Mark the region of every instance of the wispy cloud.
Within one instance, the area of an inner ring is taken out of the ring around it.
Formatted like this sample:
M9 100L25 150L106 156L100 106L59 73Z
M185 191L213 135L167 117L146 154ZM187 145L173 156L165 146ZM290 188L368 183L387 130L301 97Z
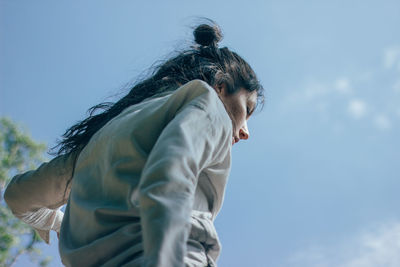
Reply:
M310 100L317 98L322 97L329 93L329 88L324 85L320 83L315 82L311 82L313 83L308 84L303 92L301 92L302 95L305 99Z
M339 92L345 94L347 94L351 92L351 88L349 79L347 78L340 78L335 81L335 86L334 88Z
M363 100L357 99L353 99L349 102L348 107L348 111L353 118L358 119L359 119L365 116L367 109L367 105Z
M400 45L393 45L382 50L382 58L384 63L384 67L378 65L375 69L363 70L359 70L359 75L355 74L349 75L341 75L336 78L329 81L322 82L317 79L313 79L304 84L301 88L289 94L285 101L282 101L282 106L286 112L297 109L308 110L318 114L322 120L335 119L345 125L349 119L357 120L361 123L369 123L371 127L381 130L389 130L395 127L399 123L400 91L400 82L398 70L400 71ZM331 129L335 132L341 132Z
M392 125L391 121L386 115L380 114L378 115L376 115L374 119L374 123L377 128L381 130L388 130L390 129Z
M396 93L400 93L400 80L394 83L396 84L393 85L393 89Z
M369 227L369 229L357 234L348 237L341 243L330 246L313 246L297 252L288 259L288 266L317 267L379 267L383 266L388 267L396 267L400 266L400 222L393 223L388 223L373 227Z
M390 47L387 47L384 51L384 64L385 68L390 69L396 68L396 69L400 71L400 46L394 46Z

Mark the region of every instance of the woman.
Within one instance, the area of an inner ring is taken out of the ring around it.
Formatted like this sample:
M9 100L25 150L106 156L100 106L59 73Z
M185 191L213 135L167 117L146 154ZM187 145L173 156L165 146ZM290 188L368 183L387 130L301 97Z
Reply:
M263 89L250 66L240 56L226 48L218 48L218 43L222 37L220 30L215 24L203 24L194 29L195 46L160 65L151 77L135 85L127 95L114 104L106 103L95 106L87 119L73 126L65 133L56 158L33 171L14 177L5 193L5 199L15 215L35 228L47 243L50 229L60 234L59 247L63 263L69 266L214 266L220 251L220 246L213 222L222 204L225 187L230 168L230 146L242 139L249 139L249 132L246 123L256 107L257 102L263 99ZM65 216L58 208L67 202ZM105 110L101 113L93 116L93 111L100 108Z

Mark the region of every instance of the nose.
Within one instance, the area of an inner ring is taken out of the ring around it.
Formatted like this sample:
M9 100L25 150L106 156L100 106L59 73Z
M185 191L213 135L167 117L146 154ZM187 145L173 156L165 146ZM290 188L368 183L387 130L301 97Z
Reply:
M249 137L249 132L246 121L243 126L239 131L239 138L245 140L247 140Z

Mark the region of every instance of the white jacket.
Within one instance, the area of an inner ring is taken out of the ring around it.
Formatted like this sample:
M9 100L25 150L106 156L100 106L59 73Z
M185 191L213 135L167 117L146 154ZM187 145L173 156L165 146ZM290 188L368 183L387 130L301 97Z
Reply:
M61 227L59 248L63 264L70 266L163 266L167 267L192 266L214 266L220 251L220 243L213 222L222 205L226 183L230 168L230 157L232 134L232 123L220 99L212 87L200 80L194 80L173 91L158 95L126 109L97 132L79 154L76 162L70 191L65 189L73 168L73 155L59 156L36 170L14 177L5 194L5 199L16 216L31 224L47 242L50 229L58 231L62 213L58 209L69 198Z

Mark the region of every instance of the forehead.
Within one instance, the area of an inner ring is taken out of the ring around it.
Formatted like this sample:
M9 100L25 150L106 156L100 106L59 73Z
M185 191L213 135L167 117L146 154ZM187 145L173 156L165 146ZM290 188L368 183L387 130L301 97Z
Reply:
M257 104L257 96L258 96L256 91L248 91L247 89L243 88L240 89L233 94L229 95L229 97L240 101L243 101L255 107Z
M252 91L250 92L246 90L247 92L247 99L252 102L256 102L255 103L257 102L257 93L256 91Z
M255 91L249 91L243 88L241 91L241 94L243 98L245 98L246 101L254 105L255 107L257 103L257 92Z

